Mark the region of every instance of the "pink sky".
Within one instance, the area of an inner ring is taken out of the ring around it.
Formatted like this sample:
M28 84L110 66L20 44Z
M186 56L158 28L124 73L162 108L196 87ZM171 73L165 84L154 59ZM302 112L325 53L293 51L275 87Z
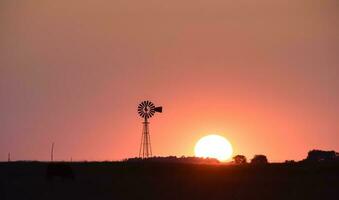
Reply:
M207 134L219 134L227 138L233 145L235 154L243 154L250 158L255 154L266 154L271 161L298 160L305 158L310 149L339 150L339 125L338 121L339 105L339 25L339 5L337 0L241 0L237 1L223 0L196 1L186 0L164 2L123 0L119 1L78 1L72 0L44 1L23 1L1 0L0 8L0 160L6 160L8 151L12 153L12 159L39 160L48 160L51 143L55 141L55 160L64 160L115 160L137 156L141 137L142 119L137 115L136 108L141 100L148 99L164 107L164 112L151 119L151 139L154 153L161 156L174 155L193 155L194 146L198 139Z

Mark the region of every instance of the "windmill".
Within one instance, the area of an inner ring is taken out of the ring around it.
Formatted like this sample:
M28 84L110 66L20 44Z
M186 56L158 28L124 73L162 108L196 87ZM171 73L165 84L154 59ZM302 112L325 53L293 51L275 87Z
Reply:
M138 114L144 119L143 124L143 128L141 142L139 152L139 157L146 158L151 157L152 155L152 151L150 137L149 128L149 124L148 119L150 118L157 112L161 113L162 111L162 107L155 107L153 103L150 101L144 101L140 103L138 107Z

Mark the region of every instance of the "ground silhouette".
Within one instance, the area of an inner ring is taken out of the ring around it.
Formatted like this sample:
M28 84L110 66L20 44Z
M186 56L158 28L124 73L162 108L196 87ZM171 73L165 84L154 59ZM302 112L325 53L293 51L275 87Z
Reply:
M251 164L249 163L240 165L230 164L199 164L192 162L182 162L182 160L195 160L191 158L182 158L168 157L166 158L156 158L145 160L132 159L121 162L67 162L59 163L59 167L52 170L55 176L52 181L47 179L50 163L46 162L6 162L0 163L0 199L6 200L17 199L135 199L239 199L253 200L258 199L339 199L339 162L335 160L330 161L310 162L268 163L264 165ZM62 178L69 175L71 168L74 178ZM67 173L57 171L63 168Z

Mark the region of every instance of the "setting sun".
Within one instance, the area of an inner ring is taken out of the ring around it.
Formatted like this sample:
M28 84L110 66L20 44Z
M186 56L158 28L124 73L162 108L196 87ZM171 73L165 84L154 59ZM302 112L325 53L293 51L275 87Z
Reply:
M217 135L210 135L203 137L196 143L195 148L195 156L199 157L210 158L215 158L219 160L220 161L225 161L231 158L233 151L233 149L231 143L225 138L221 136Z

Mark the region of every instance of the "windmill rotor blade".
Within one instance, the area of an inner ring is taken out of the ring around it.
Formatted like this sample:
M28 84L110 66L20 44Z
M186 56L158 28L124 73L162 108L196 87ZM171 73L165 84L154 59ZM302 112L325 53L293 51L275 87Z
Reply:
M144 101L142 101L138 106L137 111L140 116L145 119L150 118L154 116L155 112L157 112L161 113L162 111L162 107L155 107L155 106L152 101L146 100Z

